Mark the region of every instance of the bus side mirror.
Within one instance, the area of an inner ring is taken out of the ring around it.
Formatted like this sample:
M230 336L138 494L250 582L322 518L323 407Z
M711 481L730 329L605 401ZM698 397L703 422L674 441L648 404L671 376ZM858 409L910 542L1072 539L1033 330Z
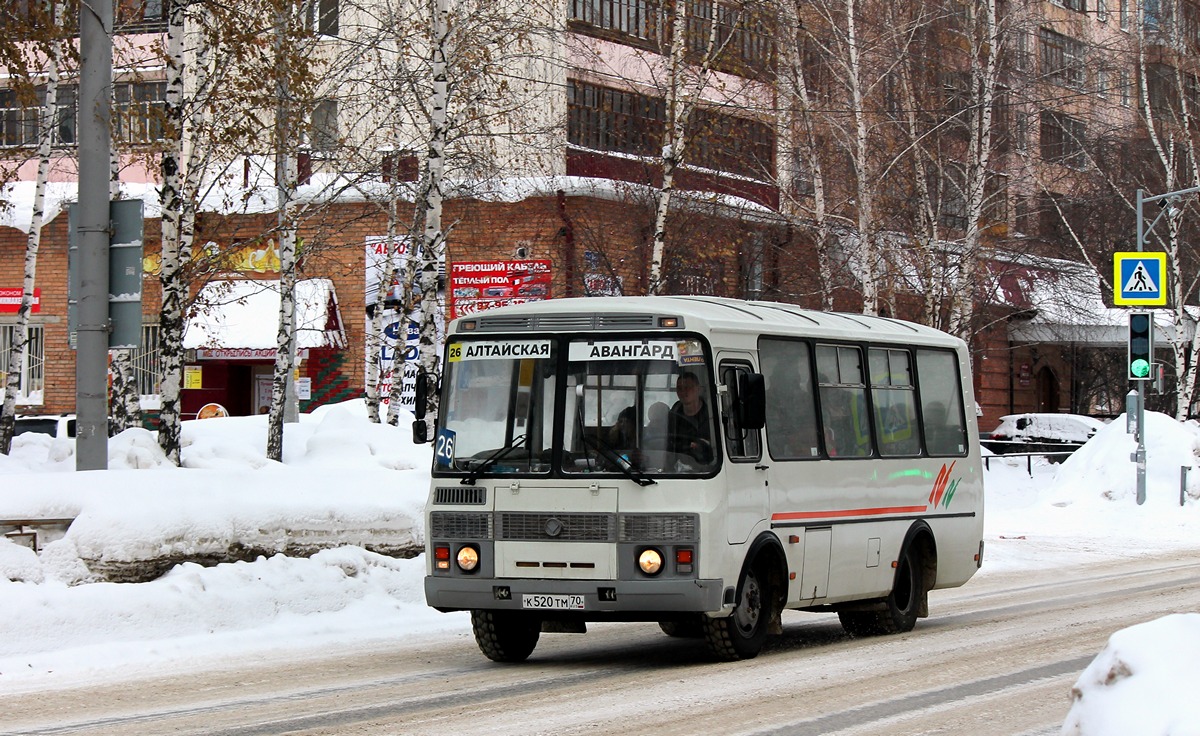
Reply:
M762 429L765 425L765 381L762 374L739 372L737 378L737 395L735 399L735 417L739 427L745 429Z
M415 380L415 394L413 414L417 420L423 420L426 415L428 395L428 375L423 371L418 371Z
M429 383L428 374L423 371L418 371L415 380L415 392L413 412L415 419L412 425L412 438L414 444L424 444L428 442L428 425L425 419L427 406Z

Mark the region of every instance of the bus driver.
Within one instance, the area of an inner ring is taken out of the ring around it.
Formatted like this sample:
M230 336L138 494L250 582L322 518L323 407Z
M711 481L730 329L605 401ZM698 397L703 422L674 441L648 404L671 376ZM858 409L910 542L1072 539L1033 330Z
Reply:
M702 463L710 463L714 458L711 435L712 423L707 405L701 395L699 379L692 373L682 373L677 377L676 390L678 401L670 408L669 419L669 434L672 451L686 453Z

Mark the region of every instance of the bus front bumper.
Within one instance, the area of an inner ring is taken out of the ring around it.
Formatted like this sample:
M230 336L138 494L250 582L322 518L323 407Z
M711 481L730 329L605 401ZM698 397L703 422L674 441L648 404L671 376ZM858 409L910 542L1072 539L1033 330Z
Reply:
M501 610L541 610L549 615L560 614L604 618L606 614L614 614L708 612L715 613L724 611L723 600L732 600L732 589L727 593L721 579L657 580L647 581L466 578L426 576L425 591L428 605L442 611L482 609ZM564 607L545 608L549 600Z

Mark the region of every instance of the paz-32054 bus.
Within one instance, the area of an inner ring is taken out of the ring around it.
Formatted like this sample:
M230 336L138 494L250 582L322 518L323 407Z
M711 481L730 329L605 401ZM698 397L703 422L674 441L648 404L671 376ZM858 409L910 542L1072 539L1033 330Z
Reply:
M964 584L982 563L983 486L966 343L933 329L895 319L811 311L784 304L701 297L632 297L550 300L488 311L454 320L447 333L427 518L427 602L441 611L469 610L480 651L495 661L522 661L532 653L542 632L584 632L588 621L655 621L667 635L701 637L717 659L754 658L769 634L780 632L783 609L836 612L846 631L859 635L907 631L927 612L928 591Z

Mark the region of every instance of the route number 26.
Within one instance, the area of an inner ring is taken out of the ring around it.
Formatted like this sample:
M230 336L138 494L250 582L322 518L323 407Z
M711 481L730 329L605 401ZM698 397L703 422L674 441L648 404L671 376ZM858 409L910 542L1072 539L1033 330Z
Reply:
M448 467L452 465L454 454L454 447L456 439L456 432L448 429L443 429L439 432L435 442L435 461L437 465Z

